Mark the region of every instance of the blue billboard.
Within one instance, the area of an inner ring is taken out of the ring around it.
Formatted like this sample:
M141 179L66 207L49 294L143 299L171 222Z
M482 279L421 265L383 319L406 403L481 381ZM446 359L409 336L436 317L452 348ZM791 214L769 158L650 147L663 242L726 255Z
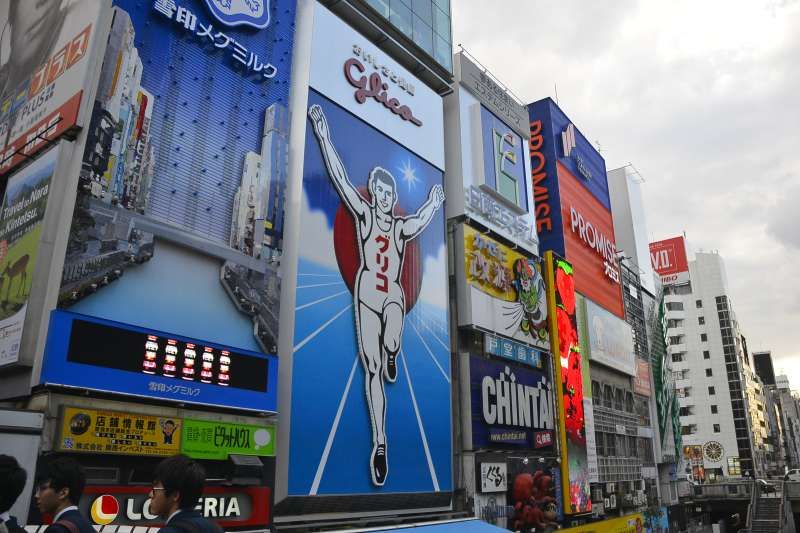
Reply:
M80 172L74 213L69 235L58 304L60 309L121 324L123 328L161 331L167 335L223 345L233 351L272 354L277 352L280 288L278 272L283 245L283 210L288 148L288 97L296 1L221 4L202 0L117 0L101 71ZM109 385L128 393L117 379ZM245 407L261 410L261 399Z
M277 357L156 330L140 328L70 312L57 310L52 312L48 336L47 351L41 378L41 383L120 393L133 396L158 398L186 403L272 412L277 412Z
M444 492L452 489L450 350L448 328L442 171L311 88L309 93L301 215L302 232L297 276L288 495L363 494L389 492Z
M529 156L531 160L531 179L536 207L537 232L540 238L541 250L549 249L560 255L565 256L564 234L559 187L559 166L571 174L610 212L611 208L605 161L601 155L574 125L570 119L552 99L547 98L528 104L531 136L529 143Z
M470 380L472 424L472 443L474 449L496 448L553 451L555 443L554 412L555 406L552 393L552 381L544 372L503 362L472 356L470 360Z

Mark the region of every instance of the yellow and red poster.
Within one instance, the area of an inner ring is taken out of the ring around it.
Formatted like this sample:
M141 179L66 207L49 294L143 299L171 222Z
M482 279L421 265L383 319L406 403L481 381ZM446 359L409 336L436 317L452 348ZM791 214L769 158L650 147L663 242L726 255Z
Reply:
M152 456L170 456L180 452L182 427L183 423L180 418L151 416L143 414L69 407L64 407L62 416L59 437L55 447L60 451Z
M547 326L547 311L546 290L539 260L525 255L487 236L465 224L463 228L465 288L463 286L464 297L458 299L468 306L459 313L460 325L476 326L545 350L549 349L549 340Z

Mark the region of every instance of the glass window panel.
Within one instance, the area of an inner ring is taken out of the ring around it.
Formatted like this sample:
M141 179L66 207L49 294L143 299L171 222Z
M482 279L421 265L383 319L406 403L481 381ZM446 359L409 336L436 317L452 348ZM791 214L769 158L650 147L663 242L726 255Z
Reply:
M450 35L450 17L440 9L434 6L433 11L433 26L434 32L448 42L451 40Z
M430 55L433 56L433 33L431 27L427 24L419 16L414 16L413 38L414 42Z
M412 13L408 6L407 6L399 0L391 0L390 8L390 22L400 31L410 37L412 36Z
M446 41L439 36L435 36L434 45L434 53L433 55L435 60L450 71L452 71L452 48L450 42Z
M431 0L413 0L412 7L413 12L418 16L424 20L429 26L433 26L433 13L432 15L433 8Z
M450 13L450 0L434 0L434 3L446 13Z
M383 17L388 19L390 16L389 0L367 0L368 4L376 10Z

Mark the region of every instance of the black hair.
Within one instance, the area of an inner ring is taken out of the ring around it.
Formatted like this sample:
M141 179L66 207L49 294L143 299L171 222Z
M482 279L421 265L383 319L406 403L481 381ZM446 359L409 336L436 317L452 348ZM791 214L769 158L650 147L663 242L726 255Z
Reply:
M0 480L4 480L0 484L0 514L8 511L22 492L24 488L27 476L26 471L20 466L15 458L7 455L0 455Z
M181 495L178 504L180 509L193 509L197 504L204 488L206 474L204 468L197 462L184 455L180 454L166 458L159 463L154 472L154 482L159 482L163 485L166 495L171 496L176 490Z
M393 190L396 188L396 184L394 178L391 173L384 169L380 167L375 167L371 173L371 178L391 186Z
M68 498L72 504L77 505L79 502L85 486L86 477L83 467L72 458L64 457L59 457L47 463L44 469L38 478L40 482L48 482L50 486L54 491L58 491L64 488L69 488Z

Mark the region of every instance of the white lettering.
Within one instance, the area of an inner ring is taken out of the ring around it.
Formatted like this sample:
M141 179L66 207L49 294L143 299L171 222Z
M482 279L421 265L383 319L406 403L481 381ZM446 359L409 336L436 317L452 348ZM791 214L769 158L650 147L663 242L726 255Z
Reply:
M484 420L489 424L494 424L496 421L497 412L494 403L490 399L490 395L495 396L495 381L489 376L485 376L482 381L482 399Z
M481 383L483 417L487 424L493 424L504 425L535 429L554 429L552 408L549 401L551 387L544 377L534 386L517 383L515 375L507 368L505 372L501 371L499 377L483 376Z

